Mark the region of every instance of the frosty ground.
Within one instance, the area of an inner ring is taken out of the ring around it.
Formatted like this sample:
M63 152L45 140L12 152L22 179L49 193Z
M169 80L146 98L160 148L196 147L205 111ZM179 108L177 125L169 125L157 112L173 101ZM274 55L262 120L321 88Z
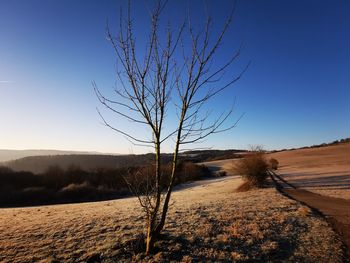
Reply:
M144 221L142 212L135 198L130 198L101 202L22 208L0 209L0 262L49 262L62 261L69 262L97 260L105 262L126 261L162 262L177 261L189 262L204 261L227 262L232 261L243 262L260 261L313 262L342 262L342 249L340 240L325 220L306 207L279 194L272 185L263 189L240 193L234 191L243 182L238 176L227 177L191 183L180 186L174 193L165 231L162 240L155 245L157 250L153 256L146 256L142 253L135 253L139 246L139 234L143 232Z

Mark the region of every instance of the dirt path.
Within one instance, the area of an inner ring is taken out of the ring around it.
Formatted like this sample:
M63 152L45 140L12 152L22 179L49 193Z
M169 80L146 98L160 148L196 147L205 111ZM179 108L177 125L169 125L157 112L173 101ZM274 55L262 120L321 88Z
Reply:
M348 258L346 262L350 262L350 200L348 200L337 198L320 195L303 189L297 188L278 175L274 174L273 173L272 177L280 191L281 191L291 198L301 202L317 210L323 214L328 220L332 225L337 232L342 236L344 243L347 248L347 254Z

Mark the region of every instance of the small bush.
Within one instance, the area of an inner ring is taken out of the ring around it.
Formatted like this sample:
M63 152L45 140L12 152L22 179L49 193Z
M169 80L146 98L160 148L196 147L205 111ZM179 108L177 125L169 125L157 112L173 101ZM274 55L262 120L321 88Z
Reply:
M237 163L234 168L235 172L243 176L243 178L247 181L251 183L249 184L259 187L261 187L267 178L268 176L268 170L269 166L262 152L263 151L257 151L249 154L238 160Z
M279 163L277 159L273 158L272 157L269 161L269 165L270 169L275 170L279 169L278 168Z

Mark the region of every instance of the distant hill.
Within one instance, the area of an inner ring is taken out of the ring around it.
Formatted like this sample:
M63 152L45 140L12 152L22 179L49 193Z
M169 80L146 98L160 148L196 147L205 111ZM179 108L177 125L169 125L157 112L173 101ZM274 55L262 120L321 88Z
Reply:
M22 158L30 156L38 156L59 155L67 155L78 154L82 155L89 154L100 154L96 152L72 151L52 150L16 150L0 149L0 162L5 162Z
M35 156L29 156L22 158L5 162L2 164L16 171L29 171L35 173L41 173L51 166L58 166L66 170L70 166L77 166L84 170L89 171L98 168L116 168L138 166L143 166L154 162L154 154L148 153L150 154L132 155L114 155L92 154L75 154L57 155ZM235 158L237 153L242 152L242 150L205 150L203 151L189 151L180 154L180 160L183 160L195 162L202 162L212 160L228 159ZM172 154L163 154L161 159L165 162L169 162L172 158Z
M106 155L76 154L72 154L68 155L61 155L39 156L31 156L3 163L8 167L16 171L29 171L35 173L41 173L45 171L48 167L53 166L58 166L64 169L66 169L71 166L77 166L84 170L89 171L93 169L100 168L116 168L134 166L140 166L145 165L149 163L154 160L154 155L150 154L138 155Z
M154 160L154 154L130 155L110 155L85 152L60 151L54 150L26 150L22 151L6 150L0 150L0 161L4 165L16 171L29 171L35 173L41 173L51 166L59 166L64 169L66 169L70 166L77 166L86 171L98 168L117 168L135 166L143 166L152 163ZM195 162L202 162L227 159L239 158L246 150L229 149L231 150L199 150L187 151L180 154L180 159ZM315 148L346 143L350 143L350 138L347 138L335 141L327 143L298 148L300 149ZM164 162L170 161L172 157L171 154L162 154ZM270 151L273 152L296 150L294 149L284 149L277 151Z

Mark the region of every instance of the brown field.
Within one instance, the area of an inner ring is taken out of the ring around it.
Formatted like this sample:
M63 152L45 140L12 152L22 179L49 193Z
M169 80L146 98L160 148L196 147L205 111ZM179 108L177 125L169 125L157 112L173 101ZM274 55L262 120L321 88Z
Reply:
M234 189L243 181L236 177L226 177L217 179L185 184L177 187L167 222L164 239L156 244L160 252L148 258L143 253L136 254L132 251L139 245L136 238L143 229L143 218L135 198L131 198L101 202L22 208L0 209L0 262L90 262L94 260L106 262L128 262L133 261L156 262L183 261L181 262L205 261L225 262L229 261L246 262L254 261L291 262L341 262L342 258L341 242L327 222L304 206L281 195L273 187L237 194Z
M298 187L324 195L346 199L350 199L350 143L346 143L338 145L316 148L304 149L275 153L268 155L268 158L272 157L277 159L280 163L280 167L278 171L287 181Z

